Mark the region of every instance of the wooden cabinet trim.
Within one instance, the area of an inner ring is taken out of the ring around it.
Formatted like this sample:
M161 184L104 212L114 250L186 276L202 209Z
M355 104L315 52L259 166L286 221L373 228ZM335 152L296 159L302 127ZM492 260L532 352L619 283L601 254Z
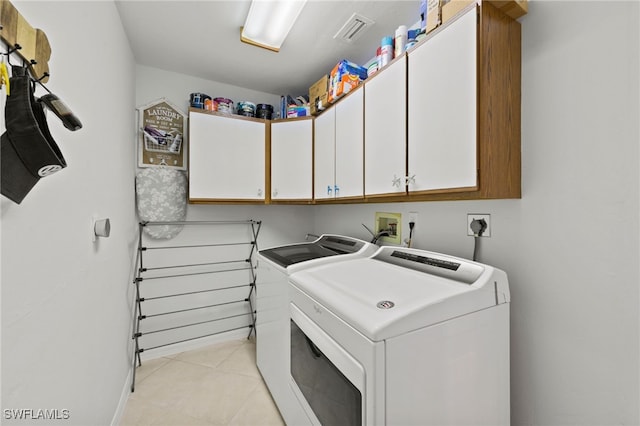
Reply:
M480 9L478 71L478 110L479 198L521 198L521 26L519 22L509 17L490 3L484 3Z

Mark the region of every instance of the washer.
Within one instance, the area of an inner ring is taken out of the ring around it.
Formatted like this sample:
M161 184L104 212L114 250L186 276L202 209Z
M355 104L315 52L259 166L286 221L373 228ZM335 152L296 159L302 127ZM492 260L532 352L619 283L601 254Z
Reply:
M256 351L257 365L264 380L286 423L294 424L293 419L304 418L306 423L310 421L298 403L290 386L290 367L289 356L290 336L289 293L288 280L290 274L314 266L346 260L351 258L369 256L377 251L378 245L350 237L325 233L314 241L275 247L259 251L256 294Z
M291 342L290 347L291 371L290 385L304 414L286 421L290 424L391 425L506 425L510 423L509 287L506 273L494 267L442 254L412 249L387 246L380 248L373 256L313 267L290 275Z

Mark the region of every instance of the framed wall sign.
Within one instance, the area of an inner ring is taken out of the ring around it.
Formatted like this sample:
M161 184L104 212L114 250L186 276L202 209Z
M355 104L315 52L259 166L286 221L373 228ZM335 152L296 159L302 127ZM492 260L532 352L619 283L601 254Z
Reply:
M186 160L187 115L164 98L162 98L139 108L138 167L145 167L162 166L174 168L181 170L186 170Z

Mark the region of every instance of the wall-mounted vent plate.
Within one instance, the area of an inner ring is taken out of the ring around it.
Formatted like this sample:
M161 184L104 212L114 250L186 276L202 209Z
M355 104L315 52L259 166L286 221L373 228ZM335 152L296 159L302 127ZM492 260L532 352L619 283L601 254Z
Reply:
M356 13L354 13L334 36L335 39L348 43L351 43L358 39L366 30L369 27L375 23L372 19L363 16Z

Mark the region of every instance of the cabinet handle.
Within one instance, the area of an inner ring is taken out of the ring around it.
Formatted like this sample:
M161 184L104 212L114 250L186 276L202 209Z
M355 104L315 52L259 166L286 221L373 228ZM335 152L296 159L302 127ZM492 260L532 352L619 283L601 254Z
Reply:
M394 177L392 181L392 186L397 187L395 188L400 188L401 186L401 178L396 176L394 173Z
M415 184L415 173L414 175L408 176L405 177L406 183L406 185L413 184Z
M278 191L276 188L273 192L272 196L275 197L277 197L278 193Z
M332 195L332 189L330 185L328 185L327 188L327 195L330 196Z
M257 192L258 197L259 196L262 196L263 194L263 190L259 188Z
M335 187L335 197L339 197L339 192L340 190L338 186L336 184Z

